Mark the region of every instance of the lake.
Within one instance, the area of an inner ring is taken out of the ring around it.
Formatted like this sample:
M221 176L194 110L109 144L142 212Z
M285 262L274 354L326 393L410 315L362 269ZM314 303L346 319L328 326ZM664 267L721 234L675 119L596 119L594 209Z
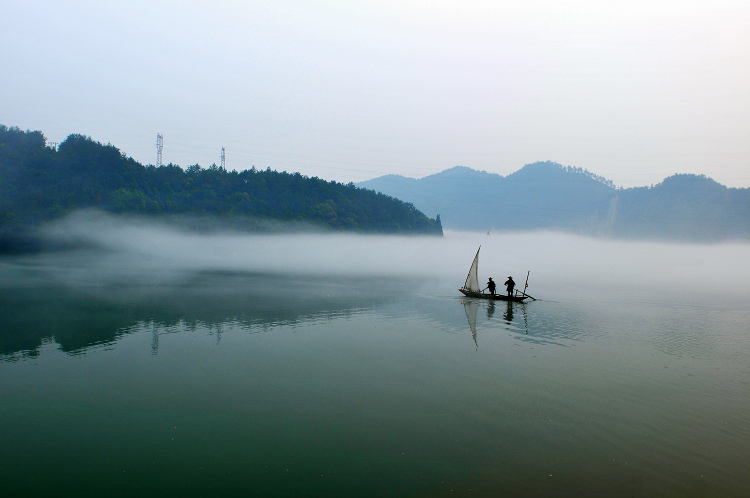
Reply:
M747 496L750 483L750 273L747 244L687 245L604 241L557 234L447 234L444 239L317 235L282 236L190 235L131 224L76 232L68 225L50 236L80 238L82 245L65 252L9 258L0 261L0 391L3 443L0 447L0 485L7 496L192 495L309 496ZM464 298L458 291L480 243L479 279L513 277L522 286L530 269L528 292L539 300L510 304Z

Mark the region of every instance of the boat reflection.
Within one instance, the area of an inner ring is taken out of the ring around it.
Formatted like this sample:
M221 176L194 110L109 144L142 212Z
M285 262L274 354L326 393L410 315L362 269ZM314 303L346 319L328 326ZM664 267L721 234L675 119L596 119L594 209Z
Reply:
M484 307L486 312L486 322L489 324L493 319L497 305L495 301L478 299L465 298L460 301L463 305L469 327L475 345L478 350L477 329L477 320L480 307ZM525 303L508 302L504 302L502 314L503 321L505 322L506 328L528 335L529 330L528 325L528 319ZM522 323L517 320L517 311L521 310Z
M490 301L488 302L487 311L487 318L488 320L492 318L495 312L495 308L496 306L495 301Z
M462 301L472 336L476 347L478 348L476 324L479 305L475 300L466 299L468 300L462 300Z
M513 322L513 303L509 302L508 301L506 308L506 309L503 314L503 317L506 321L509 324Z

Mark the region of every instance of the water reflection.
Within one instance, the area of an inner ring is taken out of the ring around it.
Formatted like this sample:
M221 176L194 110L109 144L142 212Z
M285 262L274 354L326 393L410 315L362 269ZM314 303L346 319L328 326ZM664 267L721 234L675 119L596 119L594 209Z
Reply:
M478 348L476 327L477 315L479 306L477 302L473 300L465 300L462 301L472 337L476 347Z
M513 303L511 302L507 302L506 310L504 311L503 316L504 318L509 324L513 322Z
M215 332L217 344L221 341L223 324L230 323L244 329L269 327L346 316L357 310L368 309L398 298L412 289L403 279L373 278L296 277L260 274L203 272L177 285L150 287L139 284L131 286L119 285L104 289L76 288L50 283L43 285L4 287L0 289L0 314L3 318L3 325L0 329L0 358L7 360L38 356L42 344L54 340L65 353L82 354L90 347L116 342L123 336L148 325L152 328L151 354L158 354L160 336L194 328L199 324Z
M460 300L463 305L470 331L476 347L478 348L477 333L477 319L480 306L485 308L486 321L489 325L493 320L496 309L498 306L495 301L487 300L478 300L468 298ZM509 329L528 336L528 319L526 313L526 307L525 303L502 302L502 317ZM514 320L514 311L521 309L523 319L522 323Z
M569 347L575 344L601 336L606 333L605 323L600 323L603 318L574 306L548 301L538 301L530 303L497 302L479 299L464 298L461 301L472 338L477 348L483 333L487 331L502 329L513 333L515 339L523 343ZM501 322L496 319L496 312L500 312Z
M487 318L488 320L492 318L495 312L495 302L491 300L488 304L487 309ZM511 316L511 321L512 319L512 314Z

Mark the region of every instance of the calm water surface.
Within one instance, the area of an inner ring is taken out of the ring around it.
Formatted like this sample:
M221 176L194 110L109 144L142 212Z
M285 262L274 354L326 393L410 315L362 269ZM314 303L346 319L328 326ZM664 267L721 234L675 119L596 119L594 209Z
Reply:
M3 320L0 338L0 425L5 429L0 452L0 486L6 496L78 495L421 496L747 496L750 488L750 311L742 296L731 302L716 298L661 298L601 293L587 296L549 295L528 304L491 303L459 297L455 279L348 278L329 276L299 277L251 272L204 271L171 285L69 286L50 278L38 266L4 262L3 275L15 282L0 289L0 310Z

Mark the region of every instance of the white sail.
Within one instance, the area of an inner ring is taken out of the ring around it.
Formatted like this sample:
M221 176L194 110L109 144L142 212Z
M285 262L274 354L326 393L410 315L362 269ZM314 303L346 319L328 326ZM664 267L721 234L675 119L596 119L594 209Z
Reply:
M476 292L480 292L481 290L478 279L478 256L481 245L476 254L468 274L463 288L469 291Z

